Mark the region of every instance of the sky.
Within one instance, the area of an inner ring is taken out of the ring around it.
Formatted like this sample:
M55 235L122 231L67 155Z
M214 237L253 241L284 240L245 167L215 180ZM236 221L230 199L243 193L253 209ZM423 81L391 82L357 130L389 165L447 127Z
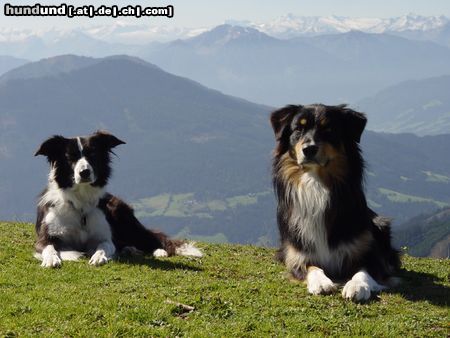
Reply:
M411 13L422 15L441 15L450 16L450 0L247 0L243 1L235 0L220 1L216 0L169 0L165 1L155 0L71 0L61 1L49 0L3 0L1 8L0 27L13 28L29 28L33 29L50 27L65 28L72 28L83 26L110 24L118 20L113 18L63 18L5 17L3 13L3 5L6 1L12 5L31 5L37 2L43 5L59 4L63 2L79 6L87 4L98 5L115 5L123 6L132 4L144 6L160 6L173 5L175 10L175 16L171 18L161 18L119 19L133 24L174 26L183 27L209 27L223 23L228 20L249 20L255 22L265 22L290 13L300 16L326 16L333 15L355 17L388 17L399 16Z

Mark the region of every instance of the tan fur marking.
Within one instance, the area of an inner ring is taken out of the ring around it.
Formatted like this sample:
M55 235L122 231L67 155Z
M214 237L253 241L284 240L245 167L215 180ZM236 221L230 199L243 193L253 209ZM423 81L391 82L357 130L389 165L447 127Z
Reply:
M285 251L285 264L288 270L291 271L296 269L300 269L304 270L305 267L303 266L304 256L294 247L290 244L286 244Z
M302 156L303 148L304 143L302 139L294 146L294 148L296 157L299 158Z
M344 150L342 146L337 149L329 143L324 143L319 146L319 155L328 161L327 165L323 166L317 166L315 169L318 175L325 184L330 188L333 180L343 181L348 170L347 158ZM287 152L282 158L282 165L283 169L287 166L286 170L290 173L296 172L299 176L314 167L300 167L295 159ZM304 143L300 140L294 147L294 151L296 158L300 158L302 155ZM300 183L300 177L298 177L297 183ZM287 177L292 177L292 175L288 175ZM283 157L290 157L288 159Z
M328 161L328 165L318 167L318 175L325 184L329 187L331 187L333 180L343 181L347 173L348 169L348 165L346 156L342 145L338 150L330 144L326 143L321 145L321 152L323 152Z
M298 185L300 182L301 176L303 172L302 168L298 165L297 161L288 153L284 153L286 154L283 154L280 160L280 171L285 181L295 185Z

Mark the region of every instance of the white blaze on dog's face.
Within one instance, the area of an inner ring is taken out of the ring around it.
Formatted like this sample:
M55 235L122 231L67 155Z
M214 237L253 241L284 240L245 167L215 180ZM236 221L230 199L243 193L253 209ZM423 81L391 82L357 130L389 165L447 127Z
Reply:
M76 137L77 144L80 155L80 160L76 161L73 169L74 173L74 184L87 184L92 183L96 181L96 177L94 169L86 157L83 153L84 148L80 137Z
M42 155L46 156L52 167L52 179L58 184L59 188L69 188L75 185L91 185L97 187L102 187L106 185L111 173L110 160L110 155L112 148L125 143L109 133L99 131L87 137L66 138L61 136L54 136L45 141L40 147L35 155Z

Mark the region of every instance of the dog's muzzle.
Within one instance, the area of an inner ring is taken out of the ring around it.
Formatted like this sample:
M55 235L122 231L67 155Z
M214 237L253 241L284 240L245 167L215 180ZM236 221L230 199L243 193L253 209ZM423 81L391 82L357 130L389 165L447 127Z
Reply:
M299 160L299 164L302 166L312 166L316 165L321 166L326 166L328 163L328 159L321 155L320 152L320 148L318 145L314 144L310 144L303 146L302 151L301 149L302 154L301 158Z
M74 176L75 182L76 184L83 183L91 183L95 181L95 179L93 169L89 162L83 157L76 164L74 170Z

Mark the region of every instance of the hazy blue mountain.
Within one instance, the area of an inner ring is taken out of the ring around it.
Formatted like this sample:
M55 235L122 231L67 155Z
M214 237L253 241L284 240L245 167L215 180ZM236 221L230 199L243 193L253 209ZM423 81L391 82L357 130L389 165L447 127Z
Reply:
M357 106L368 114L370 118L369 123L369 129L391 132L410 132L421 135L431 134L450 133L450 75L427 78L428 79L406 81L384 89L373 96L359 101Z
M347 62L346 75L339 79L342 86L350 86L361 97L366 93L375 92L389 85L394 85L401 81L441 75L450 73L450 49L428 41L415 41L387 34L364 33L359 31L351 31L347 33L320 36L299 39L325 51L338 58Z
M253 101L276 105L299 101L336 103L355 101L385 87L407 79L420 78L450 73L450 49L432 42L416 41L386 34L374 34L355 31L339 34L324 35L283 40L271 37L253 28L227 25L222 25L190 39L181 40L140 51L139 55L170 72L191 78L208 86L233 95L244 97Z
M28 60L16 58L11 56L5 55L0 55L0 76L5 73L15 68L23 65L28 62Z
M52 134L75 135L90 133L98 128L107 128L128 142L116 152L121 155L117 163L118 178L115 183L119 191L126 190L128 199L151 196L167 192L197 192L206 195L234 196L257 190L262 186L267 187L269 153L264 151L271 136L268 121L269 108L227 96L186 79L171 75L154 66L129 57L113 57L99 60L89 66L85 66L86 59L72 60L72 64L85 64L83 67L51 77L47 74L49 60L42 60L43 77L0 81L0 156L3 164L0 169L2 179L0 184L2 217L31 212L34 197L45 182L46 166L43 159L37 160L31 156L39 143ZM39 176L31 177L27 173L30 168L38 168ZM54 59L51 64L65 64L66 57ZM248 168L257 163L250 171L242 172L242 165ZM20 199L20 191L28 193L28 198ZM15 185L21 187L13 198ZM266 184L261 184L261 178L266 180Z
M334 84L328 83L324 79L329 80L328 69L334 69L338 74L345 66L343 62L312 46L302 42L294 42L273 38L252 28L227 25L222 25L190 39L176 41L163 45L160 49L141 50L140 56L160 66L167 71L194 79L205 85L233 95L240 96L258 102L269 104L282 104L296 100L311 100L313 96L317 101L321 95L327 96Z
M417 216L400 225L396 231L396 241L399 246L406 247L407 252L414 256L427 256L443 258L450 258L450 208L444 208L434 212Z
M0 77L0 83L4 83L10 80L17 79L29 79L49 76L50 77L57 76L63 73L68 73L74 70L88 66L97 62L97 59L71 55L66 55L45 59L34 62L30 62L23 66L12 70Z
M110 56L102 59L73 55L59 55L61 56L47 58L34 62L30 62L22 66L12 70L0 77L0 84L5 83L11 80L28 79L46 77L54 77L90 66L91 66L101 61L119 59L124 60L128 59L131 61L150 67L156 68L156 66L145 62L137 58L125 55L117 56Z
M27 78L5 74L0 82L0 219L33 220L35 198L45 184L48 170L44 159L32 156L40 143L50 135L59 134L70 136L87 134L99 128L107 129L128 143L115 149L118 156L114 161L115 173L109 190L133 203L140 218L147 224L162 228L171 233L209 240L267 244L275 244L277 237L274 200L270 182L270 159L274 141L268 118L271 108L226 95L187 79L172 75L153 65L132 57L120 56L101 59L87 59L74 56L64 56L33 63L33 73L43 75ZM450 182L450 159L442 154L449 154L450 135L419 137L409 134L395 135L366 132L362 144L368 163L367 187L370 204L375 210L395 218L400 222L420 213L449 205L448 189ZM14 74L25 74L19 68Z
M139 31L144 27L119 27L111 31L106 27L88 30L61 31L53 30L38 35L28 32L28 38L12 40L5 39L0 42L0 50L5 54L34 60L65 54L78 54L89 57L103 57L114 54L134 55L156 64L166 71L195 80L206 86L216 89L228 94L269 105L279 105L298 102L325 102L329 103L354 102L402 81L450 74L450 49L431 41L418 41L387 34L364 33L359 31L295 38L287 40L272 37L254 28L228 25L221 25L191 38L164 43L150 42L146 45L129 45L101 40L92 36L107 38L114 31L127 33ZM380 20L372 29L378 31L380 27L398 29L395 33L406 32L410 27L425 33L437 28L445 36L445 18L437 17L430 18L409 16L392 20ZM313 25L317 23L339 27L345 30L352 26L364 28L375 23L364 19L353 22L345 18L330 18L318 21L312 17L312 22L291 18L289 22L299 29L309 29L302 24ZM279 22L267 31L277 30ZM261 25L260 29L269 28Z
M388 64L397 68L413 71L412 67L430 58L418 71L426 72L439 70L440 67L448 67L448 62L447 57L450 51L449 49L431 42L425 41L415 41L396 36L385 34L366 33L359 31L350 31L350 32L339 34L323 35L307 38L293 39L296 40L305 41L339 58L347 61L351 61L354 66L372 66L380 68L384 65Z
M49 32L43 36L38 36L34 34L30 34L26 37L20 39L0 41L0 47L1 53L21 58L32 60L38 60L42 58L46 58L64 54L71 54L76 53L84 56L99 57L103 57L116 54L133 54L140 48L135 46L116 43L111 43L93 38L82 32L74 30L74 31Z

